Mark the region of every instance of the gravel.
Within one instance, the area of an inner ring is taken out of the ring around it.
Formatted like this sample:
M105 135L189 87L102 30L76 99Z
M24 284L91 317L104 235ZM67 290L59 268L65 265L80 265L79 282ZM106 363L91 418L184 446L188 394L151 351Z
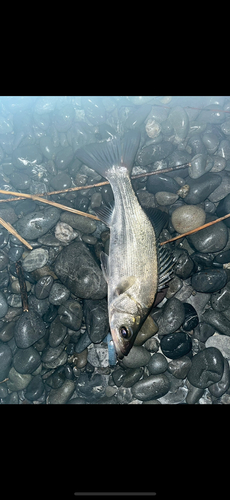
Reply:
M31 252L4 228L0 226L0 404L229 404L230 400L230 218L169 244L175 260L173 277L166 290L161 291L128 356L110 366L107 336L109 329L107 306L107 285L100 266L100 252L109 249L109 229L101 222L29 199L1 203L0 217L11 224L33 247ZM50 195L49 199L68 207L94 214L94 208L113 203L112 191L109 185L84 189L86 185L95 184L105 180L77 159L76 150L90 143L107 140L135 127L141 130L141 141L132 173L149 173L157 170L158 174L135 179L132 184L141 204L146 207L158 207L169 215L168 225L159 238L164 241L230 213L230 121L227 113L230 107L230 97L172 97L163 102L161 97L68 97L0 97L0 177L2 190L36 194L82 187L82 191L71 191ZM15 264L21 260L28 296L28 311L23 311L19 282ZM179 166L189 162L191 166L165 173L162 169Z

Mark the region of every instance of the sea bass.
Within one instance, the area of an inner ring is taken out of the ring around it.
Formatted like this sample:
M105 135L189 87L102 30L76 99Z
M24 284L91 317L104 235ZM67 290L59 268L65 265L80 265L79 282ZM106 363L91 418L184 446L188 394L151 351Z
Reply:
M129 353L137 335L153 304L157 291L169 279L172 263L170 255L156 241L167 220L166 214L157 209L149 209L145 211L141 206L132 187L130 176L131 171L140 141L140 133L136 129L125 134L123 138L114 139L101 143L93 143L76 151L77 158L104 177L109 181L114 195L114 208L103 206L95 211L100 219L110 228L110 237L109 256L101 251L101 264L103 273L108 284L108 311L110 328L117 355L120 359Z

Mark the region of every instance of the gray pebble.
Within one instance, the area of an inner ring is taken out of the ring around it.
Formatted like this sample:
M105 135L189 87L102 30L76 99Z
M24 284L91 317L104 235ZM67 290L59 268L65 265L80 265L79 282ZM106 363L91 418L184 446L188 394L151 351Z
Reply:
M179 233L183 233L194 229L204 224L206 217L205 211L199 206L193 205L184 205L177 208L173 211L172 216L172 223L175 230Z
M156 399L165 395L168 391L170 387L169 381L166 375L162 373L157 375L151 375L139 381L133 385L131 389L132 395L136 398L140 400L145 401Z
M17 221L16 225L16 229L21 236L27 240L33 240L45 234L56 224L59 219L60 215L60 210L54 207L52 207L41 211L33 212L26 215Z
M161 205L170 205L174 203L178 199L178 195L177 194L164 191L159 191L159 192L155 194L155 198L158 204Z
M38 351L31 346L32 347L30 347L26 349L18 349L15 354L14 357L13 361L13 365L16 371L22 374L24 374L31 373L37 369L41 362L41 359L39 354Z
M38 280L35 286L34 292L37 299L44 299L48 297L54 281L52 276L44 276Z
M61 323L67 327L75 331L75 330L78 331L80 329L82 322L83 315L82 306L77 300L66 300L58 309L58 314L60 318Z
M185 110L185 109L180 106L175 106L177 107L172 108L169 114L168 119L168 120L172 126L176 135L176 138L181 139L179 140L183 139L187 136L189 125L189 121L188 116Z
M228 282L225 287L218 291L213 293L211 297L211 305L215 310L220 312L225 310L229 308L230 302L230 283Z
M230 360L230 336L219 334L216 332L206 340L205 345L207 347L213 347L217 348L221 351L223 356L229 360Z
M150 374L152 374L156 375L162 373L166 371L168 367L168 362L164 355L160 353L157 353L152 355L150 360L147 366L149 370Z
M159 328L158 335L164 335L175 332L182 324L185 318L185 312L183 303L175 297L168 300L164 306L163 305L162 316L158 324Z
M203 142L209 154L214 154L216 151L219 145L220 141L216 134L211 132L209 133L204 133L202 139Z
M70 225L63 222L58 222L55 228L55 237L61 242L67 244L73 240L78 236L78 233L75 231L73 229Z
M189 192L184 199L187 204L192 204L196 205L202 202L219 186L221 182L221 178L219 174L212 173L208 172L210 173L206 173L197 179L190 179L186 182L189 186Z
M40 248L36 248L29 253L22 262L22 265L25 271L30 272L34 270L42 267L48 262L49 254L48 250Z
M50 291L49 296L49 302L52 304L56 305L60 305L64 303L68 299L70 295L70 291L63 284L56 282L54 282Z
M84 217L80 215L71 213L72 212L62 212L60 219L61 221L66 223L70 225L72 228L77 229L83 233L86 234L90 234L94 232L96 230L97 226L95 221L86 217Z
M28 348L40 339L45 335L45 327L44 323L38 314L31 310L28 312L23 312L17 321L15 327L15 340L17 347L22 348Z
M68 356L65 350L63 350L59 356L52 360L51 361L43 362L43 368L54 369L60 366L62 366L66 364L68 357Z
M59 345L54 347L46 346L44 350L43 351L41 359L45 363L53 361L58 358L64 349L64 344L59 344Z
M5 296L1 291L0 294L0 318L4 317L8 310L8 306Z
M35 375L37 376L33 376L33 377L26 388L25 395L26 399L27 399L30 401L38 400L42 395L44 391L44 384L42 379L40 375Z
M88 335L92 342L97 343L102 341L109 331L109 327L108 308L107 302L105 299L99 300L93 300L89 299L84 301L84 314Z
M65 286L75 295L80 298L100 299L105 297L107 293L107 285L100 268L93 258L90 252L83 242L74 242L60 252L55 262L55 273Z
M12 357L12 352L10 348L7 344L2 344L1 342L0 347L0 381L4 380L5 378L8 374L9 369L11 365Z
M71 380L66 379L63 383L61 387L57 389L51 389L51 390L48 396L48 404L65 404L68 402L72 395L75 389L75 383Z
M204 253L217 252L223 249L226 245L228 241L228 231L226 226L223 221L205 228L195 233L190 235L188 238L189 243L198 251ZM210 215L210 219L214 220L217 218Z
M221 312L215 311L214 310L210 308L205 311L202 317L203 321L211 325L221 334L225 335L230 336L230 322Z
M50 347L56 347L61 343L65 336L67 331L67 327L61 322L59 315L58 315L51 324L50 326L49 333L49 343Z
M189 168L189 174L191 178L195 179L199 178L211 169L213 165L213 160L208 156L204 154L196 154L191 160L191 165Z
M16 391L24 389L28 386L29 382L33 379L31 374L22 374L16 371L14 367L13 366L10 370L8 375L9 379L7 382L7 386L10 391Z
M192 363L190 358L189 357L185 355L178 359L171 360L168 366L168 371L175 377L179 379L184 379L187 375Z
M150 360L151 356L149 352L142 346L133 346L128 355L123 358L120 365L128 368L136 368L147 365Z
M219 290L225 286L227 281L227 275L224 269L208 268L206 270L197 272L192 275L192 279L191 283L194 289L199 292L210 293L215 292Z
M201 388L206 388L215 382L219 382L222 377L224 369L224 359L220 350L214 347L209 347L197 353L192 359L192 365L189 371L187 376L190 383L196 387Z

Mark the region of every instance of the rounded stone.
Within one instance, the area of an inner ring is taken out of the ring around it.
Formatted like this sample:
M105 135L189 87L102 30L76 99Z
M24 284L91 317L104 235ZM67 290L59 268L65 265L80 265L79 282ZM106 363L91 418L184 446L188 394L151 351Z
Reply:
M32 347L30 347L26 349L18 349L15 354L14 357L13 361L13 365L16 371L22 374L31 373L37 369L41 362L41 359L39 354L38 351L31 346Z
M224 359L224 369L222 377L219 381L209 386L209 390L210 392L214 397L219 398L229 389L230 383L230 375L229 364L227 359Z
M0 294L0 318L4 317L6 314L8 310L8 305L5 297L3 293L1 291Z
M223 249L226 245L228 241L228 231L226 226L223 221L205 228L195 233L188 236L188 241L198 252L207 253L213 252L217 252ZM214 221L217 217L209 216Z
M67 331L67 327L61 322L59 315L58 315L51 324L49 330L49 343L50 347L55 347L59 345L61 343L65 336Z
M175 377L179 379L184 379L187 375L192 363L190 358L187 356L183 356L183 357L176 359L172 360L169 364L168 367L168 371Z
M197 292L210 293L216 292L225 286L227 281L227 275L224 269L210 268L196 273L192 276L192 280L191 282L192 286Z
M220 350L223 356L229 360L230 360L230 336L219 334L216 332L206 340L205 345L207 348L210 347L214 347Z
M66 379L61 386L57 389L51 389L51 390L48 397L48 404L65 404L68 402L72 395L75 389L75 383L71 380Z
M184 303L185 315L185 319L182 325L182 329L185 331L190 331L194 329L199 323L199 319L197 313L195 309L192 305L188 303Z
M172 359L176 359L181 357L185 355L191 350L192 346L192 341L188 334L187 334L183 332L176 332L171 334L163 336L160 343L161 349L164 355L169 358Z
M95 221L90 219L86 217L83 217L80 215L69 212L63 212L61 215L60 220L70 225L72 228L77 229L85 234L90 234L94 232L96 230L97 226Z
M149 370L150 374L152 374L156 375L162 373L166 371L168 367L168 363L165 357L161 353L157 353L152 355L150 360L147 366Z
M35 145L28 145L20 147L19 147L14 150L13 151L12 159L14 164L16 168L21 169L23 169L28 168L41 163L43 158L42 152L41 151L39 147Z
M163 307L162 318L160 322L160 326L159 335L166 335L174 332L181 326L184 321L185 317L185 312L183 303L175 297L170 298Z
M142 401L147 401L159 398L165 395L169 390L170 386L170 382L165 374L162 373L157 375L151 375L137 382L132 386L131 391L133 396L138 399Z
M202 320L212 326L221 334L225 335L230 336L230 321L226 318L222 312L220 312L216 311L210 308L205 311L202 317Z
M93 300L89 299L84 301L84 315L87 331L90 338L92 342L97 343L101 342L108 333L109 329L108 309L108 305L106 299L98 300Z
M82 306L77 300L66 300L58 309L58 314L60 318L61 323L67 327L73 330L79 330L81 326L82 322L83 315Z
M20 374L20 373L16 371L14 367L13 366L10 370L8 375L9 379L7 382L7 386L10 391L16 391L24 389L28 386L29 382L33 379L31 374Z
M206 217L205 211L201 207L194 205L184 205L177 208L173 211L171 219L174 228L177 232L181 234L188 231L192 230L204 224Z
M189 174L191 178L195 179L199 178L211 169L213 165L213 162L210 157L206 157L208 156L204 154L196 154L191 160L191 166L189 166Z
M39 248L32 250L25 258L22 263L23 269L28 272L30 272L36 269L43 267L47 262L49 257L49 253L48 250L42 248Z
M2 344L1 342L0 347L0 381L4 380L7 375L11 364L12 358L12 352L10 348L7 344Z
M39 279L35 286L34 292L37 299L44 299L48 297L54 281L53 277L48 275L49 276L45 276Z
M22 348L28 348L44 336L46 331L44 323L38 314L31 310L30 311L22 313L20 317L17 321L15 327L15 340L17 347Z
M187 377L189 382L193 385L198 388L206 388L215 382L219 382L222 377L224 369L224 359L220 350L214 347L210 347L198 352L192 359L192 365L188 373Z
M225 310L229 308L230 302L230 284L228 281L226 285L226 286L222 288L222 289L218 291L213 293L211 297L211 305L215 310L220 312Z
M128 368L136 368L147 365L150 360L151 356L150 352L147 351L144 347L140 346L133 346L128 355L123 358L121 362L121 365Z
M16 229L21 236L27 240L31 240L36 239L47 233L57 222L60 216L60 210L55 207L51 207L42 211L33 212L26 215L17 221L16 225Z
M165 191L158 191L155 196L156 202L160 205L170 205L176 202L174 201L177 201L178 197L179 196L175 193L172 193Z
M180 106L176 106L172 108L171 109L171 110L168 117L168 120L174 129L174 131L177 137L178 138L182 140L183 138L184 140L187 135L189 126L189 121L188 116L184 108Z
M26 388L25 395L26 399L27 399L30 401L34 401L38 399L42 396L45 387L42 379L40 375L37 375L33 377Z
M199 178L195 179L190 178L187 182L188 187L189 185L189 190L188 194L183 198L187 204L191 204L195 205L200 203L204 201L221 183L222 179L220 175L214 173L206 173Z
M52 304L56 305L60 305L67 301L70 295L70 291L63 284L56 282L54 282L50 291L49 296L49 302Z

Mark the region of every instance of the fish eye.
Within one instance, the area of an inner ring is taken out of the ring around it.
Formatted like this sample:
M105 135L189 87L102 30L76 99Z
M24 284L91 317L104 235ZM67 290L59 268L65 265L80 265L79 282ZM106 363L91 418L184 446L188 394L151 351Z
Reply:
M122 337L127 340L131 337L132 333L127 327L123 326L122 325L119 329L119 332Z

